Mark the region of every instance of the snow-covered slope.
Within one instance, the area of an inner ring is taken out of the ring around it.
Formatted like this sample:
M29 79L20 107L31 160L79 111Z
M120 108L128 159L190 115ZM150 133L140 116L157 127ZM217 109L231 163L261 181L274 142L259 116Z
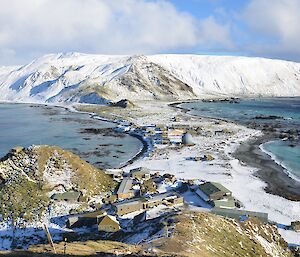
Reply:
M199 98L213 95L224 96L300 96L300 64L284 61L259 58L212 56L182 55L125 56L92 55L76 53L69 53L65 54L52 54L41 57L26 65L19 67L0 67L0 101L53 103L66 102L77 102L102 103L108 100L116 100L127 98L132 100L139 99L163 99L167 100Z
M197 96L201 96L205 94L218 95L253 96L300 96L300 64L286 61L261 58L247 57L219 56L180 55L155 55L148 57L150 61L154 62L162 66L168 70L178 78L192 87Z

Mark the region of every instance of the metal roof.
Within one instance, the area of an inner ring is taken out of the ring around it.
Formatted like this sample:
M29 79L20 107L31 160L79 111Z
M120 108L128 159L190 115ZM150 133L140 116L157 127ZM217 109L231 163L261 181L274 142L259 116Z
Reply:
M117 194L127 193L131 191L133 183L133 179L126 177L125 177L120 184L119 188L117 192Z
M226 194L231 194L231 191L229 190L219 183L215 182L206 182L206 183L199 185L200 190L208 196L209 196L217 192L221 192L220 191Z
M134 199L124 200L126 201L117 202L113 204L116 207L124 206L133 205L140 204L144 202L145 202L144 198L132 198Z
M268 219L268 213L260 212L249 211L245 210L237 209L217 208L213 208L212 211L212 213L220 215L229 216L233 215L240 216L246 215L249 216L257 217L267 221Z
M132 175L141 174L148 174L150 173L150 169L149 169L145 167L140 167L138 168L137 168L130 170L130 174Z
M178 198L181 196L179 195L175 192L165 192L167 193L156 194L151 197L146 199L149 202L153 202L161 200L174 198Z

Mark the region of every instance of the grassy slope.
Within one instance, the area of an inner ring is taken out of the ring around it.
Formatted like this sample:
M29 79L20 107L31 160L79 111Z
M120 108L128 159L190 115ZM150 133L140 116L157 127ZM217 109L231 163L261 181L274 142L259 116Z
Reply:
M258 220L253 220L243 223L239 223L233 220L220 217L212 214L204 213L193 213L189 212L177 217L177 222L173 237L162 242L159 249L165 252L182 254L184 256L212 256L216 257L237 256L243 257L250 256L293 256L287 249L287 244L282 240L277 231L273 226L261 224Z
M55 146L36 146L31 149L26 149L12 156L8 156L0 163L5 173L10 175L0 189L0 200L4 203L0 207L0 211L5 218L12 216L16 218L22 216L28 221L35 220L37 214L41 215L49 203L48 193L52 188L47 185L47 181L42 177L45 170L45 166L49 159L55 157L57 160L53 168L58 171L63 170L63 165L67 165L75 174L72 178L72 185L77 189L83 192L85 197L89 197L110 190L114 190L117 184L113 181L111 177L83 160L71 152L63 150ZM28 164L28 160L32 160L32 163Z
M131 254L135 254L135 256L139 256L140 248L141 247L129 245L117 242L111 241L104 241L101 240L97 241L90 241L74 243L66 243L66 255L64 255L64 242L58 243L60 244L55 244L56 254L54 254L53 249L48 245L41 245L30 247L28 251L20 251L4 252L0 252L0 256L4 256L15 257L19 256L30 257L42 256L45 257L51 256L55 257L66 256L93 256L98 254L98 256L106 256L107 253L110 256L115 256L114 253L118 253L123 254L120 256Z
M137 253L140 251L140 247L112 241L106 241L100 240L98 241L77 242L73 243L67 243L66 250L67 254L78 255L92 255L100 252L108 254L117 252L122 253ZM52 250L49 245L45 246L46 245L40 245L28 249L32 252L37 253L43 253L48 252ZM55 246L57 253L63 253L64 249L64 243L55 244Z
M59 161L66 161L67 163L75 173L76 175L72 180L73 183L77 185L79 190L86 192L86 196L91 196L101 192L112 190L116 187L116 184L109 175L105 174L103 171L96 168L80 158L80 157L68 151L62 149L56 146L39 146L34 149L37 155L38 168L40 174L43 174L43 170L47 162L52 155L56 152L62 157ZM58 167L56 168L61 168L59 162L57 163Z

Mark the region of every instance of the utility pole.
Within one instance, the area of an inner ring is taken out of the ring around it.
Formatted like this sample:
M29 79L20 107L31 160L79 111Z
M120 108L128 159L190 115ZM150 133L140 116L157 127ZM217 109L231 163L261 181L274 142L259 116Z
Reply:
M44 224L44 229L48 239L49 244L50 244L53 249L53 250L56 255L56 251L52 238L48 228L46 224Z

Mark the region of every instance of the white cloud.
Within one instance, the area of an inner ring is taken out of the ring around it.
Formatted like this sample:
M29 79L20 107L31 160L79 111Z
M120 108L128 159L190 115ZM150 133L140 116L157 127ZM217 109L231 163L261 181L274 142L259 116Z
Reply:
M73 51L114 54L153 53L175 50L181 48L195 47L199 45L204 46L208 49L215 46L229 47L233 44L230 39L230 27L219 23L212 17L202 20L198 20L189 14L177 10L170 2L162 0L151 1L147 0L79 0L0 0L0 47L1 51L0 56L2 63L9 63L4 60L10 60L10 63L28 61L32 58L48 52Z
M300 26L299 28L300 20L300 0L251 0L251 1L243 13L242 18L249 26L252 31L262 39L260 43L252 44L252 50L262 53L266 53L274 56L285 57L296 59L300 59Z
M214 17L212 16L211 16L201 21L201 31L202 35L201 40L202 44L210 43L211 46L215 46L215 48L226 47L224 48L230 49L234 48L234 45L231 39L231 27L229 23L221 24L217 23Z

